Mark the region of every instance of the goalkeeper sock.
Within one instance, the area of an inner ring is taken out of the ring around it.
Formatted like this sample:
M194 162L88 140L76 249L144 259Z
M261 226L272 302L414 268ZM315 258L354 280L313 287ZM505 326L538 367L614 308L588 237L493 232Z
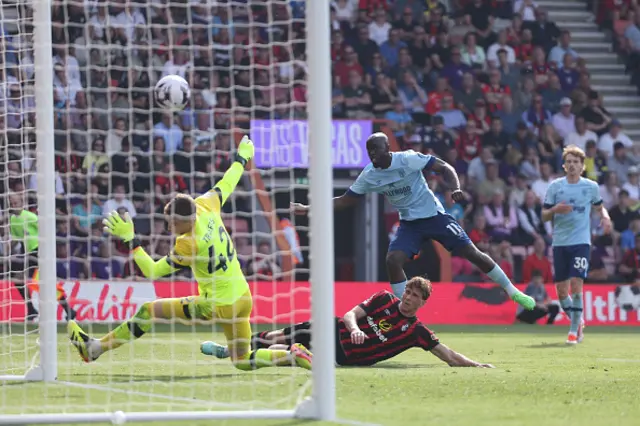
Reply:
M571 314L570 319L571 317L570 333L577 333L582 319L583 309L583 305L582 294L578 293L573 295L572 300L573 305Z
M121 324L112 331L100 339L101 348L104 351L115 349L130 341L131 340L139 338L151 329L151 303L145 302L131 319Z
M391 288L394 295L399 298L402 298L407 282L406 280L401 282L395 283L390 283Z
M290 352L285 350L279 350L259 349L247 353L240 359L233 361L235 367L241 370L248 371L274 366L293 366L297 365L292 360L293 358Z

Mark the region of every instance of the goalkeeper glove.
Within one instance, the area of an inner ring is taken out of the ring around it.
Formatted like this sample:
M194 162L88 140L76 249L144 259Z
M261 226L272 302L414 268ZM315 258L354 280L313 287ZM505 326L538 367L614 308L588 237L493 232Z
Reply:
M248 162L253 158L254 154L254 147L253 143L246 134L242 139L238 147L237 152L235 157L235 161L240 162L244 168Z
M134 229L134 225L128 211L124 216L124 220L116 211L112 211L103 221L104 229L103 227L104 232L108 233L120 239L126 243L130 242L135 238Z

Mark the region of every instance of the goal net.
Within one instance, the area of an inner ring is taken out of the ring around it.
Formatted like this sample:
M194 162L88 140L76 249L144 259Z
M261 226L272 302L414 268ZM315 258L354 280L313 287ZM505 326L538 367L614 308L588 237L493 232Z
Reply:
M328 146L310 144L330 137L328 6L297 0L116 0L96 1L6 0L0 7L0 260L0 424L207 419L221 417L333 417L332 233L311 231L333 225L328 213L331 181ZM243 268L253 294L252 329L255 334L312 319L329 326L313 337L319 351L331 352L318 361L317 350L312 373L300 368L279 367L240 372L220 349L212 355L202 354L201 341L227 343L217 321L155 321L149 332L86 365L67 337L67 323L72 317L90 336L100 338L136 314L143 304L161 298L182 298L197 294L197 286L189 270L154 280L145 278L126 245L102 232L102 220L108 212L130 213L143 248L156 260L169 254L175 241L164 222L163 207L177 193L200 195L209 190L232 164L237 144L245 133L255 139L256 156L222 210L222 218L232 242L229 247ZM186 110L175 113L160 109L154 102L152 89L159 77L177 73L190 83L192 94ZM301 219L288 215L290 201L304 202L314 198L319 216ZM305 174L310 167L311 188L296 181L296 173ZM310 270L309 245L319 254ZM294 131L309 132L287 145ZM321 58L308 59L313 47ZM292 159L284 162L273 159L279 155ZM308 91L316 106L308 106Z

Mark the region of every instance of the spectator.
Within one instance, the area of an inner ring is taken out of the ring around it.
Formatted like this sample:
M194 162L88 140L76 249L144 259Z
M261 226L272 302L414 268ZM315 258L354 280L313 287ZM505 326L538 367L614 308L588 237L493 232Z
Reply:
M508 201L509 205L513 208L517 208L525 203L525 199L526 195L529 191L527 176L521 173L518 173L515 178L515 182L514 186L510 189Z
M469 237L474 244L482 251L484 252L488 251L490 242L490 237L486 230L487 224L486 219L484 215L480 213L476 213L474 217L473 223L473 227L469 233Z
M549 54L548 61L551 63L555 63L556 67L561 68L564 62L564 56L568 54L572 56L576 60L579 56L570 46L571 39L571 35L569 31L564 30L561 33L558 45L552 48Z
M282 270L275 260L275 256L272 254L271 245L269 242L264 241L259 243L254 258L247 263L246 270L246 275L255 277L260 280L275 278L277 279Z
M618 192L618 204L611 209L610 214L611 220L613 224L613 228L617 233L621 233L629 228L631 221L639 214L636 212L631 210L632 202L627 191L623 189Z
M462 80L465 73L473 73L472 68L461 61L461 50L457 47L453 47L451 50L451 56L450 61L446 63L440 72L440 76L446 78L450 86L454 90L460 90L462 87Z
M56 266L56 277L59 279L86 279L88 276L86 266L83 262L74 259L70 259L68 255L68 243L63 241L58 241L56 248L57 259Z
M499 59L499 55L500 51L504 51L506 64L511 65L515 64L516 62L515 50L507 44L508 40L507 30L501 30L498 34L497 41L490 46L487 51L486 58L490 66L495 67L503 63Z
M631 205L637 208L637 204L640 203L640 181L639 177L640 169L636 166L631 166L627 172L627 181L622 185L622 189L626 191L629 195Z
M536 22L532 24L531 29L534 43L537 45L542 46L545 51L549 51L556 43L561 34L560 30L555 23L547 21L547 13L541 9L536 9Z
M515 110L519 111L521 114L529 108L530 108L532 103L535 92L535 83L533 79L529 77L525 77L520 83L518 89L514 94L514 98Z
M428 100L427 95L423 88L418 83L415 77L409 72L404 72L402 79L402 84L397 85L400 98L406 110L412 112L424 112L424 107Z
M400 40L399 30L393 28L389 33L389 38L380 44L380 53L384 59L387 65L391 67L395 67L398 63L398 59L400 54L401 49L407 49L407 44L403 41Z
M489 72L489 83L481 86L489 109L489 112L494 113L502 108L502 104L504 96L511 96L511 89L507 86L501 83L501 75L500 70L494 69Z
M520 15L525 23L535 22L536 17L536 12L539 6L532 0L515 0L513 4L513 13Z
M576 70L573 56L570 53L565 54L563 59L562 66L557 69L556 74L559 80L561 88L565 95L569 94L575 90L578 84L580 77L580 73Z
M136 218L136 211L134 206L132 202L124 197L126 197L125 185L120 184L113 187L113 198L110 199L104 204L102 214L106 216L111 212L123 208L128 212L131 218Z
M516 88L520 82L521 76L521 70L519 66L514 63L508 62L508 51L504 49L499 49L497 53L497 69L500 73L500 83L505 86L509 88L511 92L511 87Z
M586 156L584 162L584 176L596 182L599 182L600 178L605 171L606 173L606 158L597 152L595 140L591 140L586 142L585 154Z
M537 197L539 201L544 200L545 195L550 184L553 179L552 174L552 166L548 163L544 162L540 164L540 178L534 181L531 187L533 191Z
M618 194L620 189L618 185L618 181L617 174L607 170L603 179L604 183L599 186L599 193L603 201L604 206L607 210L611 210L618 202Z
M455 148L455 142L450 133L445 130L444 120L442 116L434 116L432 119L432 129L425 135L423 147L422 151L426 153L435 153L435 155L441 158L445 158L447 152L453 148Z
M394 110L394 106L398 104L401 106L404 111L404 106L402 102L399 98L396 90L392 88L389 77L381 73L378 73L375 78L375 86L371 92L371 100L373 108L373 111L376 117L383 117ZM344 97L341 92L342 100Z
M564 98L564 93L561 87L560 81L557 74L549 73L548 87L542 90L542 95L544 108L554 114L559 111L559 105L560 101Z
M628 250L632 250L637 248L636 241L636 235L640 235L640 214L636 214L633 218L629 226L629 228L622 232L620 236L620 248L624 253Z
M575 122L575 115L571 111L572 102L569 98L563 97L560 101L560 110L552 118L552 124L555 130L562 139L567 139L570 134L577 133Z
M428 95L428 99L427 104L425 109L428 114L433 115L437 113L441 110L443 97L447 95L451 95L448 89L448 84L446 79L442 77L438 77L435 90Z
M491 120L491 126L489 131L484 134L482 142L483 151L489 151L493 153L496 158L501 159L509 142L509 135L503 128L502 119L498 116L493 116Z
M480 46L477 45L476 34L472 32L465 34L464 43L460 50L462 63L463 63L476 70L484 70L486 63L486 57L484 49Z
M490 203L484 206L484 215L486 218L489 229L489 234L494 241L510 241L513 232L518 224L517 220L516 209L511 208L505 201L505 193L501 190L495 189Z
M597 146L598 151L602 152L604 156L608 158L614 154L614 142L621 142L625 148L631 148L633 144L632 140L624 133L622 131L622 125L620 121L616 119L613 119L608 132L602 135L599 140Z
M612 115L603 107L602 107L598 92L591 90L588 95L588 105L581 111L581 115L586 121L588 129L594 132L599 136L600 136L606 133L612 121Z
M471 114L475 106L477 100L483 97L483 93L479 86L476 83L473 73L469 71L463 73L460 89L455 90L454 97L455 104L459 110L466 114Z
M343 54L347 55L349 51L353 51L357 56L357 62L365 67L370 67L372 64L372 59L377 59L373 56L378 54L378 59L383 58L379 53L379 46L374 41L369 38L369 32L368 28L364 26L360 26L358 29L358 37L352 44L353 48L343 47Z
M476 125L474 120L469 120L466 124L466 128L461 131L456 141L456 148L458 152L458 157L467 162L467 163L480 154L482 147L481 142ZM446 124L446 117L445 119L445 126Z
M636 234L635 239L635 249L630 249L625 252L621 263L618 269L620 273L628 283L640 283L640 234Z
M541 211L542 209L539 200L533 191L528 191L526 194L524 203L518 207L517 213L518 223L517 234L515 237L517 241L523 245L532 245L536 239L543 238L544 240L547 236L547 232L541 216Z
M122 278L123 270L121 263L111 256L109 244L107 242L103 242L99 247L97 256L91 258L90 264L91 276L93 279L106 280Z
M456 130L456 131L461 129L467 125L467 121L463 113L459 109L455 109L453 103L453 97L449 95L444 95L442 102L442 107L440 111L433 117L440 117L443 119L444 125L446 129Z
M630 167L634 166L639 163L635 157L627 152L627 150L622 142L616 141L613 146L614 152L607 162L609 171L616 174L619 183L623 184L627 182L628 171Z
M552 116L551 112L544 107L542 95L534 94L531 106L522 114L522 119L526 124L530 131L537 135L545 124L551 121Z
M347 46L344 50L344 60L337 62L334 67L334 72L338 79L340 85L345 86L349 83L349 76L352 71L357 73L361 76L364 76L364 72L362 67L358 61L358 56L353 47Z
M525 149L525 154L519 168L519 173L520 173L527 177L528 181L534 181L540 177L540 173L539 158L537 152L535 148L530 146Z
M490 149L483 149L479 156L475 157L469 162L469 166L467 171L468 183L470 185L476 185L486 179L486 167L489 162L495 162L494 154Z
M369 86L376 80L377 76L381 74L386 77L391 74L391 70L385 63L380 53L375 53L372 58L374 58L369 60L370 64L366 69L365 81Z
M560 311L560 307L552 302L546 291L544 284L550 281L545 281L540 271L536 270L531 273L531 279L524 281L529 283L524 293L532 297L536 300L536 305L533 310L527 311L520 307L518 308L516 317L520 322L528 324L533 324L542 318L547 317L546 325L552 325Z
M349 72L349 83L343 90L345 105L346 117L353 119L366 119L373 118L373 115L371 111L371 97L369 92L363 84L361 74L354 70Z
M496 116L500 118L501 123L504 130L509 136L514 135L517 131L517 126L521 119L521 114L514 109L514 105L512 97L508 96L504 96L502 99L502 107L497 111Z
M479 182L476 188L476 193L481 204L485 204L489 201L496 191L505 192L507 188L506 184L498 175L498 163L494 160L489 160L485 162L486 180Z
M443 206L446 212L447 213L454 217L457 221L461 221L463 219L465 211L464 210L460 203L456 203L451 196L451 192L452 191L448 190L444 192L443 201Z
M387 20L387 16L385 11L379 9L375 14L375 20L370 23L368 27L369 33L369 38L373 41L379 46L382 46L389 38L389 33L392 28L391 24Z
M390 127L396 137L402 137L405 132L404 128L406 124L412 121L411 115L406 111L403 104L399 99L394 102L393 106L393 110L386 113L384 118L388 121Z
M597 134L590 130L588 130L586 121L583 116L578 116L575 120L576 131L569 134L565 140L565 146L575 145L576 146L585 151L587 141L591 140L596 141L598 140Z
M75 235L82 236L88 236L92 226L102 220L102 211L95 198L88 196L82 197L82 202L75 204L72 210L71 222Z
M466 7L464 10L464 20L466 25L471 25L478 36L478 44L487 49L495 40L495 34L493 31L494 17L491 7L483 2L483 0L472 0Z

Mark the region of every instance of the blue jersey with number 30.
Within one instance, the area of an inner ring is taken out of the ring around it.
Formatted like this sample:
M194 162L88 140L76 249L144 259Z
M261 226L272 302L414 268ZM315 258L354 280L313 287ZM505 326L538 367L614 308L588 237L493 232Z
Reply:
M422 171L431 167L435 161L435 157L418 153L412 150L392 153L392 159L390 167L386 169L374 168L371 163L366 166L350 188L350 194L363 195L371 192L384 194L392 206L398 210L400 219L408 221L433 217L439 212L444 213L445 211L441 203L435 196L428 186Z
M552 181L545 195L544 207L548 209L560 203L572 206L573 210L567 214L555 214L553 220L552 245L557 247L562 246L571 246L591 243L590 218L592 205L598 205L602 203L597 183L588 179L582 178L577 182L572 184L567 181L566 176Z

